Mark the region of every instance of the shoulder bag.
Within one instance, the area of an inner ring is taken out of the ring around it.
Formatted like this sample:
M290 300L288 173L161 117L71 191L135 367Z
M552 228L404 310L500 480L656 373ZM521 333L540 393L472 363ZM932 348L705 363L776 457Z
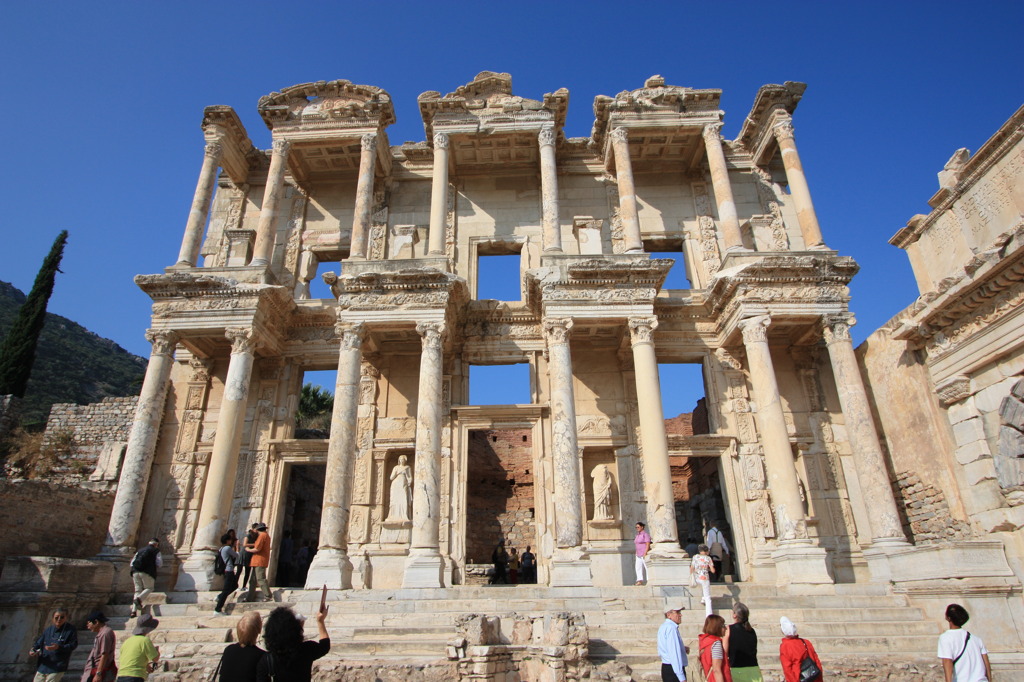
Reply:
M805 647L805 657L801 660L800 669L800 682L811 682L818 679L822 676L822 671L810 655L809 649L806 641L801 639Z
M971 636L971 635L968 631L967 633L963 648L958 656L952 661L953 667L958 662L965 652Z

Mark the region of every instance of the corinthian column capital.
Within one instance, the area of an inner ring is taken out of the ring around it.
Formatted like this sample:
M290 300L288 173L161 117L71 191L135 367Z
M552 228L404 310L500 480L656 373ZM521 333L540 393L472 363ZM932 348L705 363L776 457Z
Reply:
M612 130L610 134L611 140L615 143L624 143L628 142L628 133L626 129L621 127L617 127Z
M823 331L823 335L827 344L830 345L837 342L852 342L850 328L856 324L854 316L838 314L840 315L825 315L822 317Z
M361 348L365 333L365 325L362 323L339 322L335 324L335 333L339 337L342 350L357 350Z
M628 326L630 333L632 346L636 346L642 344L653 344L653 334L658 325L657 317L653 317L630 318L628 322Z
M776 139L780 142L787 139L792 141L794 138L794 129L791 120L787 119L784 119L775 124L772 129L772 132Z
M554 126L545 126L540 131L538 135L539 146L554 146L556 139L556 135Z
M744 344L759 343L767 343L767 331L771 321L770 315L761 315L742 320L738 323L741 330Z
M373 152L376 150L378 135L375 133L368 133L361 136L360 143L361 141L361 150Z
M436 132L433 136L433 144L435 149L440 149L447 150L449 147L449 136L444 133Z
M179 334L170 330L148 329L145 334L146 339L152 344L152 355L159 355L172 356L179 337Z
M713 142L720 142L720 132L724 124L720 123L713 123L705 125L702 131L702 136L706 143Z
M231 343L232 349L230 354L253 353L255 346L255 340L252 328L227 328L225 331L225 336Z
M574 324L572 318L545 318L542 325L546 341L548 346L563 345L569 343L569 333Z
M273 140L272 149L274 154L287 154L290 149L291 143L288 139L279 138Z
M416 330L421 336L423 349L440 349L446 329L446 325L442 322L421 322L416 324Z
M204 155L215 162L219 163L223 153L223 145L218 141L211 141L206 143L204 150Z

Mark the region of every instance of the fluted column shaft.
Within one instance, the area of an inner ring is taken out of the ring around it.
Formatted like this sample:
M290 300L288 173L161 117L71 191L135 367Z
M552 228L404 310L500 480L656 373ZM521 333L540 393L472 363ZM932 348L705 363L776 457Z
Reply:
M554 128L550 126L542 129L538 136L540 155L542 198L542 228L543 252L562 253L559 213L558 186L555 144L556 140L556 134Z
M624 243L625 252L642 252L643 248L640 230L634 178L629 153L627 130L621 128L616 128L610 134L616 170L616 175L619 198L619 215L622 227Z
M218 169L223 152L223 148L220 142L210 142L205 147L204 159L194 196L177 262L178 266L195 266L199 256L204 228L208 219L211 200Z
M799 483L787 430L776 377L767 339L767 330L771 320L769 316L763 315L743 320L740 324L749 367L753 396L757 408L756 419L765 456L770 489L775 509L779 540L807 542L806 522L799 490Z
M216 430L192 551L206 550L215 551L220 547L219 537L226 529L225 524L229 516L234 486L254 356L254 345L253 331L248 328L230 328L224 333L232 343L232 347Z
M153 346L128 440L106 537L101 555L125 555L134 551L140 519L153 461L169 384L170 373L174 362L173 355L178 336L174 331L149 330L146 336Z
M373 193L376 156L377 133L362 135L360 160L356 194L354 215L351 236L350 257L361 258L366 257L373 200Z
M713 191L715 195L720 225L723 233L726 250L732 249L743 248L742 239L735 203L720 137L721 123L704 126L703 134L712 182Z
M439 546L440 496L440 463L441 455L443 354L442 345L444 330L443 323L418 323L417 330L421 335L422 344L417 405L416 451L413 490L413 505L411 539L411 548L415 550L427 550L435 554Z
M332 549L346 551L351 498L352 469L356 454L357 420L360 374L364 328L362 324L338 325L340 340L338 365L328 449L319 544L319 550Z
M861 375L852 344L849 328L853 321L846 316L825 319L824 333L855 466L862 490L871 501L867 508L873 544L905 544L906 539L901 526L895 499Z
M793 198L801 231L806 248L821 248L825 246L820 228L796 145L792 123L788 119L775 124L772 131L778 143L785 169L791 197Z
M258 224L253 255L250 265L255 266L265 266L269 265L273 250L274 242L274 230L279 203L284 191L284 177L287 166L287 159L290 146L290 141L283 139L276 139L273 143L272 154L265 191Z
M573 548L582 545L581 477L573 383L573 374L569 334L574 322L570 318L547 318L543 323L549 354L549 372L551 396L552 445L554 472L555 540L557 548Z
M645 493L647 500L647 522L655 547L661 546L678 550L679 546L667 440L664 422L660 383L653 334L658 323L656 317L629 319L629 327L634 363L641 442L645 477Z
M428 241L428 255L436 256L445 255L445 238L447 218L448 173L449 161L449 139L447 135L442 133L435 133L433 137L434 151L430 217Z

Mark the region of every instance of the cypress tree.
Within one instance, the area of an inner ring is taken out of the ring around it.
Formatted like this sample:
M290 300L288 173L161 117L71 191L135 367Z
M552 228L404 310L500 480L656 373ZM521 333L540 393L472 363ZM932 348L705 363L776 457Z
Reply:
M68 234L66 230L59 234L38 272L32 289L25 302L20 308L15 320L0 348L0 395L10 394L23 399L34 360L38 339L45 322L47 304L54 287L56 273L58 272Z

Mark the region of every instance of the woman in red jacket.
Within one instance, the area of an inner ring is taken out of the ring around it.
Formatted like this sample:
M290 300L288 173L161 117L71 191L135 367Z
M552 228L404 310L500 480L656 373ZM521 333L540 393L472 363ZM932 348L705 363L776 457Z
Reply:
M786 617L780 617L780 625L784 636L780 645L780 660L786 682L800 682L802 662L806 658L810 658L816 665L819 672L816 677L810 678L810 682L819 682L823 679L822 666L813 646L809 641L798 636L795 624Z
M716 615L710 615L706 617L702 633L699 637L699 659L707 678L707 682L732 682L732 678L728 658L728 630L723 617Z

